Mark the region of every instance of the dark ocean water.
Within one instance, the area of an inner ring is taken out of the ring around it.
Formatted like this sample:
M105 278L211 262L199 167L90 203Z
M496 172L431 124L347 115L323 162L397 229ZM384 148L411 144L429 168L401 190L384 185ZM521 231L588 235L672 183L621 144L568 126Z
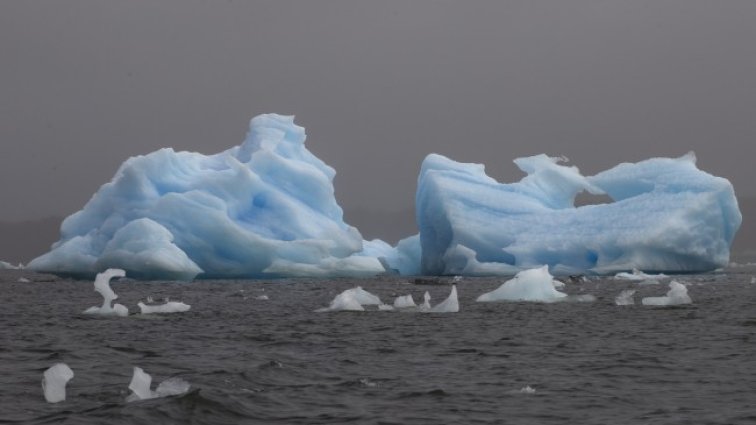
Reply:
M741 424L756 422L756 283L756 267L738 267L720 273L677 277L688 286L693 305L661 308L640 306L640 297L663 295L667 285L646 285L604 278L566 285L569 294L595 294L597 301L589 303L475 303L474 298L499 286L504 279L464 279L458 283L461 311L450 315L369 311L364 312L314 313L342 290L359 285L391 304L396 295L413 294L417 302L428 289L435 305L449 295L449 285L419 285L402 278L262 281L202 281L189 284L123 281L111 285L132 314L125 318L97 318L80 314L85 308L102 303L91 282L60 279L17 271L0 271L0 423L141 424L330 424L334 423L397 424ZM180 377L192 385L185 395L126 403L133 365L140 367L153 376L153 386L170 377ZM40 385L43 371L56 362L65 362L75 371L64 403L46 404ZM149 296L191 303L191 312L170 315L138 316L137 302ZM635 306L615 306L614 296L626 288L637 289ZM33 280L29 283L17 282L21 275ZM522 392L528 385L536 392Z

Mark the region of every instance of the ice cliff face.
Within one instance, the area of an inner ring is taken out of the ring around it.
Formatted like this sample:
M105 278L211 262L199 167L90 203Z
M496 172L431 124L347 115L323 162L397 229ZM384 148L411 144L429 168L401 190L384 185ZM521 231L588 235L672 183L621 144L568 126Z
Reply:
M416 208L421 250L421 270L423 274L510 275L522 270L547 265L554 274L591 273L603 274L636 268L644 271L699 272L725 266L728 262L730 245L741 222L741 217L730 181L700 171L695 164L695 157L692 153L680 158L654 158L633 164L625 163L591 177L582 177L577 168L560 165L558 159L541 155L514 160L527 175L520 182L502 185L486 175L482 165L458 163L438 155L429 155L423 163L418 182ZM596 194L608 194L614 203L574 207L575 194L583 190Z
M104 269L116 267L126 270L129 276L145 279L190 279L197 275L207 278L247 278L295 275L373 275L384 270L377 258L351 255L362 250L362 238L358 230L344 223L342 211L335 199L332 181L336 172L306 149L304 129L294 124L292 117L269 114L251 119L249 133L241 145L212 156L189 152L176 152L169 148L127 160L109 183L102 186L82 210L68 217L61 226L61 238L48 253L33 260L29 265L32 270L79 276L91 276Z

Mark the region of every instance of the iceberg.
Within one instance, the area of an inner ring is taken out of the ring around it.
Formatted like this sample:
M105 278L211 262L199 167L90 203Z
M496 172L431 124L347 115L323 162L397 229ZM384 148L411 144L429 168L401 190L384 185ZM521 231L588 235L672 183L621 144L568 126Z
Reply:
M476 302L520 301L541 302L548 303L565 300L568 295L555 289L561 282L556 281L549 272L547 265L542 267L522 271L516 274L513 279L507 281L495 290L481 295L477 298Z
M163 304L155 305L144 304L143 302L139 302L138 305L141 314L169 313L185 312L190 310L191 306L182 302L169 301Z
M674 305L691 304L692 300L688 294L686 286L679 282L672 280L669 285L670 289L665 296L657 297L646 297L641 300L643 305L658 306L667 306Z
M4 261L0 260L0 270L6 269L7 270L19 270L24 269L24 265L20 263L16 266L9 262Z
M446 299L437 305L432 307L428 312L435 313L454 313L459 312L459 305L457 292L456 285L452 285L452 290L451 288L450 294Z
M565 159L540 155L515 159L515 164L528 175L517 183L501 184L485 174L484 165L460 163L436 154L426 156L420 171L416 196L416 220L419 228L420 272L427 275L505 275L546 264L554 274L565 275L588 274L609 274L637 269L655 272L699 272L717 269L728 265L730 246L742 220L732 185L726 179L713 176L696 168L696 156L692 153L679 158L654 158L636 163L625 163L592 176L583 176L577 168L561 164ZM574 207L574 198L582 192L608 195L614 202Z
M57 403L66 400L66 385L68 381L74 377L74 373L68 365L64 363L58 363L47 369L43 374L42 386L45 399L49 403Z
M661 280L666 279L670 276L663 274L652 274L654 275L647 274L637 269L633 269L631 273L625 272L620 272L615 275L615 279L624 280L638 281L655 280Z
M333 184L334 170L312 154L305 146L305 129L294 124L293 117L268 114L252 118L246 139L241 145L213 155L162 149L147 155L130 158L123 163L111 181L103 185L81 210L66 218L61 226L61 237L47 253L31 261L27 267L35 271L89 278L108 268L118 268L139 279L189 280L197 276L204 278L268 278L298 276L332 277L337 276L372 276L386 271L379 258L357 254L363 252L363 240L358 230L343 221L343 211L336 202Z
M160 383L154 392L150 389L152 380L151 376L138 367L134 367L132 379L128 388L133 392L126 399L127 402L179 395L189 392L190 384L181 378L170 378Z
M110 286L110 279L117 277L125 277L125 270L117 269L109 269L101 273L97 274L94 284L94 288L96 292L100 293L103 298L103 302L101 307L90 307L82 313L86 314L90 314L110 316L118 316L123 317L128 316L128 308L120 304L111 305L113 301L119 297L117 295Z
M384 305L381 301L379 297L365 290L358 286L354 288L346 290L336 296L329 305L329 307L316 310L316 312L339 311L364 311L364 305L373 305L380 306Z
M395 309L418 308L414 301L411 294L407 294L409 295L401 296L397 297L394 301L393 306Z
M634 299L633 297L636 291L629 289L628 290L624 290L619 294L615 298L615 304L619 306L634 305Z

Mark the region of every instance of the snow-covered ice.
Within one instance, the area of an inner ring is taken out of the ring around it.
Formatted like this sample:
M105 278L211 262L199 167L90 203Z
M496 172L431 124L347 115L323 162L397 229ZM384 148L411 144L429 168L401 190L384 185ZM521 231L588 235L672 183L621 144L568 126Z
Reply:
M711 270L728 265L731 242L742 221L732 186L728 180L713 176L697 168L693 153L677 158L654 158L636 163L624 163L593 176L583 176L577 168L560 164L563 159L539 155L516 159L515 164L528 175L517 183L501 184L486 175L483 165L460 163L436 154L427 156L421 167L416 197L416 218L419 228L421 251L421 273L432 275L452 275L508 274L546 264L557 274L608 274L635 268L658 272L697 272ZM574 207L574 197L582 191L607 195L615 202Z
M659 306L665 306L687 304L691 304L692 300L688 294L687 287L681 283L673 280L669 285L670 289L665 296L657 297L646 297L642 299L642 305Z
M101 294L103 298L103 302L101 307L90 307L82 313L86 314L105 315L119 316L124 317L128 315L128 308L120 304L111 305L113 301L119 297L116 294L110 286L110 279L117 277L125 277L125 270L117 269L108 269L103 272L98 274L95 279L94 286L95 291Z
M182 302L169 301L165 303L157 305L149 305L139 301L138 306L140 309L141 314L168 313L186 312L190 310L191 306Z
M252 278L294 276L373 276L386 270L377 258L358 254L363 251L363 240L358 230L343 221L343 212L335 200L333 182L335 171L311 153L305 146L305 129L294 124L293 117L268 114L252 118L248 135L242 144L217 154L208 156L192 152L177 152L170 148L131 158L124 162L110 182L103 185L80 211L66 218L61 226L61 237L49 252L33 260L29 265L32 270L67 275L90 276L109 267L123 268L131 276L141 279L190 279L199 274L205 278Z
M58 363L47 369L43 374L42 387L45 399L50 403L57 403L66 400L66 386L69 380L73 378L74 374L70 367L64 363Z
M152 380L151 376L138 367L134 367L132 379L128 388L133 392L126 398L127 402L157 398L178 395L188 392L190 388L190 384L184 380L176 377L167 379L159 384L155 391L150 390Z
M634 305L634 295L636 291L631 289L627 289L629 290L624 290L619 294L615 298L615 304L621 306L630 305Z
M476 301L481 302L512 301L520 301L543 302L548 303L564 300L568 295L555 289L555 281L548 270L548 266L543 266L538 268L530 269L519 272L514 278L505 282L498 288L493 291L480 295Z

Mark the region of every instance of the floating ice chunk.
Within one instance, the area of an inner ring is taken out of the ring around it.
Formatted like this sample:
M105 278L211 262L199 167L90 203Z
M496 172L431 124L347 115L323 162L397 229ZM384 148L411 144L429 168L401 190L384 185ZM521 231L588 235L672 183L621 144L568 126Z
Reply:
M344 291L335 297L328 308L316 310L319 312L326 311L364 311L363 305L383 305L379 297L376 296L358 286Z
M562 300L568 296L566 294L556 290L553 278L548 270L548 266L542 266L542 267L521 271L512 279L507 281L495 290L479 296L476 301L481 302L510 301L521 301L544 302L548 303Z
M391 305L385 304L379 304L378 307L379 311L393 311L394 309L395 308Z
M30 283L30 280L26 278L22 277L17 280L20 283Z
M305 130L294 124L293 117L267 114L252 118L246 139L241 145L211 156L188 152L177 152L169 148L126 160L109 183L104 184L80 211L66 218L61 227L61 237L49 252L33 260L29 265L32 270L61 274L92 276L104 266L122 268L141 278L142 273L152 279L186 278L200 271L199 278L256 278L298 276L369 276L386 271L379 259L356 255L363 250L363 240L357 229L343 222L343 211L336 202L333 184L334 170L312 154L305 146Z
M752 277L751 280L751 284L756 284L756 277Z
M418 307L419 311L423 312L427 312L431 310L431 304L430 306L431 297L428 291L426 291L423 296L423 303Z
M169 301L165 303L160 305L147 305L141 302L137 303L140 309L141 314L166 313L170 313L185 312L190 310L191 306L182 302Z
M134 367L132 379L128 387L132 392L125 401L129 402L178 395L188 392L190 388L190 384L181 378L174 377L161 382L155 391L150 390L152 380L151 376L138 367Z
M24 265L20 263L16 266L8 262L4 261L0 261L0 270L4 269L11 270L16 270L23 269Z
M362 287L358 286L358 287L348 290L353 292L355 299L362 305L378 305L382 304L382 303L379 297L363 289Z
M623 272L617 273L615 276L616 279L625 280L638 281L657 280L661 280L669 278L669 276L662 274L654 274L656 275L647 274L637 269L633 269L631 273Z
M394 308L398 309L411 308L416 308L417 306L414 301L411 294L409 294L404 296L400 296L395 299L393 304Z
M665 306L687 304L693 303L688 294L686 286L674 280L669 283L670 289L665 296L659 297L646 297L642 299L642 305L661 306Z
M536 390L530 386L528 385L520 389L520 393L527 394L535 394L536 392Z
M261 295L254 298L257 300L262 300L260 301L269 300L269 297L266 295Z
M456 285L452 285L452 288L449 296L443 301L430 309L430 313L454 313L459 312L459 305L457 293Z
M128 308L120 304L111 305L114 300L118 298L110 286L110 279L117 277L125 277L125 272L120 269L109 269L101 273L97 274L94 284L95 291L101 294L103 298L103 303L101 307L90 307L82 313L87 314L108 315L124 317L128 315Z
M70 367L64 363L58 363L46 370L43 375L42 387L46 401L50 403L57 403L66 400L66 383L75 376Z
M354 292L351 290L346 290L335 297L330 303L329 307L317 310L317 312L334 311L364 311L364 308L356 298Z
M520 182L502 185L486 175L482 165L459 163L434 153L425 158L420 172L416 197L416 215L420 237L422 274L498 274L509 268L517 271L547 264L553 273L578 273L607 274L635 268L660 271L693 272L713 270L728 264L730 246L742 220L732 186L726 179L716 177L699 170L692 154L675 159L655 158L633 164L622 164L591 177L582 176L577 168L559 164L561 159L539 155L515 160L516 165L528 174ZM596 194L606 193L614 203L574 207L574 196L583 190Z
M619 306L634 305L634 299L633 297L636 291L634 290L623 290L615 299L615 304Z
M189 391L191 385L186 381L177 377L173 377L167 379L160 383L153 394L157 397L165 397L179 395L183 394Z

